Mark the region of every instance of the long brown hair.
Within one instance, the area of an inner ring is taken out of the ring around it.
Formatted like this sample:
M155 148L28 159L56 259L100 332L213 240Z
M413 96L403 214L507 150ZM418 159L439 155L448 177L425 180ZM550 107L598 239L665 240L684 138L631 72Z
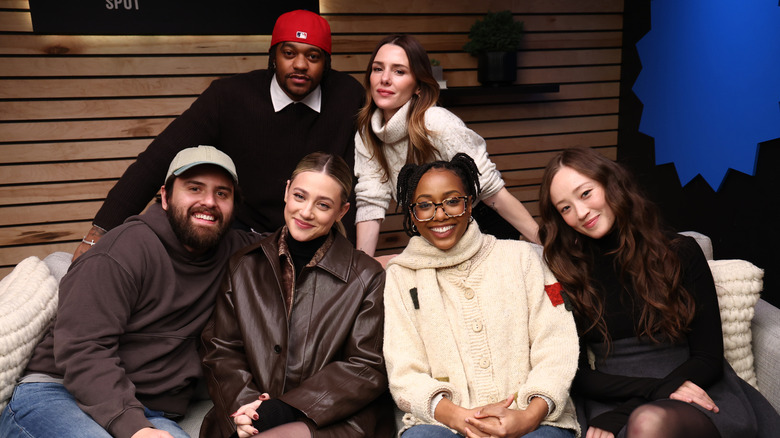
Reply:
M539 232L544 248L544 257L550 268L571 298L579 328L584 334L596 328L610 346L611 342L604 318L604 297L594 288L592 258L586 246L587 240L565 222L550 198L550 188L553 178L562 167L568 167L601 184L604 189L605 199L614 214L619 247L614 251L620 270L621 283L633 289L641 304L641 312L636 329L637 337L646 336L657 343L659 333L673 340L682 339L694 315L695 306L692 295L682 285L681 264L674 250L677 238L672 238L663 230L655 205L646 199L626 169L591 149L573 148L562 152L552 159L546 167L540 191L540 206L542 222Z
M408 135L409 139L406 163L419 164L425 163L436 159L436 152L430 139L430 133L425 125L425 113L427 109L435 105L439 97L439 85L433 76L429 58L419 41L410 35L394 34L384 38L378 43L373 52L367 66L363 84L366 91L366 104L360 111L358 115L358 132L371 154L371 159L376 159L383 168L385 181L389 177L390 171L387 160L381 147L382 142L371 128L371 118L377 107L372 98L370 80L373 63L380 48L386 44L391 44L401 47L405 52L409 60L411 73L415 79L419 88L419 93L412 95L410 109L407 116Z
M353 181L353 176L352 171L343 158L337 155L323 152L315 152L307 155L299 161L289 180L291 182L300 174L304 172L312 172L323 173L331 177L338 183L341 188L341 201L340 206L344 206L348 201L352 189ZM334 225L341 234L346 236L346 232L343 224L339 218Z

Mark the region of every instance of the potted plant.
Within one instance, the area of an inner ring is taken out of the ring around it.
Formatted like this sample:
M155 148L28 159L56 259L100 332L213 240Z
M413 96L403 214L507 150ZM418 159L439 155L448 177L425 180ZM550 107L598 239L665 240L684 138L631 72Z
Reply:
M495 12L489 12L481 20L477 20L472 26L469 33L469 41L464 45L463 49L472 55L478 57L478 81L484 85L493 86L511 84L517 79L517 54L524 32L523 22L516 22L510 10Z
M430 61L432 72L434 79L438 82L440 89L445 89L447 88L446 84L446 80L444 80L443 75L443 68L441 65L440 61L434 58L431 58Z

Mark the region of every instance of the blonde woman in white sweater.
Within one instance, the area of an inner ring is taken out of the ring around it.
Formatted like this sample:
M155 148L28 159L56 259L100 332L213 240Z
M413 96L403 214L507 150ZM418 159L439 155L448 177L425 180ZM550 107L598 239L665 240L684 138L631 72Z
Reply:
M449 160L457 153L466 153L474 159L479 169L482 194L475 202L475 214L485 232L506 238L517 238L521 232L527 239L538 243L538 225L523 205L505 187L500 173L488 156L485 140L471 130L456 116L444 108L435 106L439 96L439 85L433 77L427 53L416 39L408 35L390 35L379 42L370 59L364 80L367 96L365 105L358 116L358 128L355 140L355 173L357 177L356 196L357 247L370 255L374 255L378 239L380 226L394 193L398 174L404 164L421 164L439 160Z
M457 154L452 161L404 166L399 175L398 200L404 211L404 227L412 237L406 249L389 262L386 279L384 351L391 393L398 407L405 412L402 438L436 437L574 437L580 435L574 408L569 395L569 389L577 367L578 341L573 317L566 307L558 284L531 243L499 239L481 232L471 216L473 199L479 194L478 172L474 161L465 154Z

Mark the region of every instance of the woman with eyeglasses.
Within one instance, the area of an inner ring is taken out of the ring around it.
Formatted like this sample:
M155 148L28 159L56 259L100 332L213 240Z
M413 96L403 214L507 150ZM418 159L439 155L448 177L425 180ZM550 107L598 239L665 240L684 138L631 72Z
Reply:
M472 215L472 205L480 192L478 168L467 154L457 154L450 162L438 161L422 165L406 164L399 174L398 201L404 210L404 228L412 238L405 250L389 262L386 275L384 352L391 392L398 407L404 412L402 438L439 437L579 437L574 407L569 397L569 388L577 368L578 342L573 317L561 298L559 285L530 243L513 240L501 240L481 232Z
M358 114L358 128L355 138L355 174L358 179L356 187L356 216L357 248L373 256L378 240L380 226L394 193L399 172L403 165L410 163L421 164L438 160L449 160L457 153L466 153L474 159L480 171L479 179L482 189L479 198L473 199L475 215L484 231L502 238L518 238L521 233L528 240L538 243L538 225L522 203L507 190L500 173L488 156L485 140L469 128L453 113L436 105L439 95L439 86L432 74L429 58L419 41L408 35L390 35L378 43L370 59L365 74L366 104Z

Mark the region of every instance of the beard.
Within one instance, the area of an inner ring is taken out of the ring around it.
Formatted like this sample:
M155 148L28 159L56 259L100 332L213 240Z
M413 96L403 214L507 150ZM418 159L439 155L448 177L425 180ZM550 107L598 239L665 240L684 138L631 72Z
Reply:
M196 251L207 251L217 246L229 229L232 218L225 219L220 211L216 209L200 208L191 208L186 211L182 208L172 205L165 211L174 233L182 244ZM193 224L190 219L194 213L204 213L214 216L217 227L204 227Z

